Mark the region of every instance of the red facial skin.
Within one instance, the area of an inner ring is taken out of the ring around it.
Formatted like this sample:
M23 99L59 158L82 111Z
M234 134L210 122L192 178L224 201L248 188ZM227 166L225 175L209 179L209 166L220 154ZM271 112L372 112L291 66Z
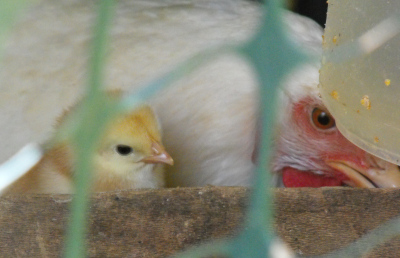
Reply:
M310 173L289 167L285 167L282 171L282 180L285 187L315 187L315 188L327 186L343 186L342 180L335 177L318 175L313 173Z
M295 104L293 108L293 118L297 127L297 131L303 134L298 136L311 140L304 142L304 140L299 142L304 144L305 151L309 151L309 157L323 169L319 169L323 174L316 174L312 172L314 168L310 168L310 171L304 171L289 167L283 167L282 174L283 184L287 187L310 187L339 186L344 185L343 181L349 181L349 179L345 174L326 165L325 161L345 161L353 164L358 167L367 168L370 166L366 158L366 153L346 139L335 126L327 129L322 129L318 127L318 122L312 120L312 109L317 108L326 109L322 106L315 103L309 98Z
M274 167L277 173L282 172L282 180L285 187L310 187L339 186L343 185L350 180L345 174L327 165L326 161L334 161L338 162L343 161L353 164L354 167L365 168L372 167L365 152L347 140L338 130L334 124L331 128L320 128L317 122L312 120L312 111L316 108L326 110L321 102L310 97L302 100L293 105L289 121L290 125L281 126L278 137L276 140L276 154L274 158ZM257 146L253 154L253 161L256 160L257 152ZM287 157L296 157L295 159L291 159ZM294 160L299 164L293 164ZM297 168L302 167L302 169Z

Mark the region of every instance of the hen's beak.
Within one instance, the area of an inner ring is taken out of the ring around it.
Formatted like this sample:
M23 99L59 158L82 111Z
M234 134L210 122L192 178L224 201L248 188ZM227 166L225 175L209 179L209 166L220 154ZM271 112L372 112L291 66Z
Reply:
M142 159L141 162L148 163L164 163L169 165L173 165L174 163L173 159L172 158L166 151L162 145L157 142L153 142L152 145L152 154Z
M347 185L355 187L368 188L381 188L400 187L400 171L398 166L396 165L377 158L374 158L377 164L368 168L363 168L352 162L347 161L343 160L332 160L326 161L326 164L336 170L346 175L349 179L349 181L344 181Z

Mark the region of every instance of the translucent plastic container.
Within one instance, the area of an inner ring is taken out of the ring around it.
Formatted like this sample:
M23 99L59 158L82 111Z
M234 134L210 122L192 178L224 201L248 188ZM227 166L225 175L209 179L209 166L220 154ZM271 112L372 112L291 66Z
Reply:
M328 16L323 43L322 67L320 73L320 88L322 97L329 110L335 118L338 127L345 137L363 149L391 162L400 164L400 25L400 1L352 0L329 0Z

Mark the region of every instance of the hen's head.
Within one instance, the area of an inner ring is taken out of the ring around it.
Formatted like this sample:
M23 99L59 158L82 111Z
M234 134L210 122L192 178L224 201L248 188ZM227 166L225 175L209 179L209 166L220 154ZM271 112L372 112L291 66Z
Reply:
M287 187L309 187L338 186L345 185L359 187L400 187L400 172L398 166L385 161L367 153L350 142L340 133L335 124L335 120L324 105L319 94L318 87L319 79L318 68L314 66L307 66L296 72L288 79L281 93L281 103L274 144L275 151L272 160L272 170L282 178L283 185Z

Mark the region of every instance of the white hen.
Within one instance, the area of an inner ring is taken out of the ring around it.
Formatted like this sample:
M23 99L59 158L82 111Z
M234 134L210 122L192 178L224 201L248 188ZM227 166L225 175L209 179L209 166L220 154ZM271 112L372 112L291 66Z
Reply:
M163 141L166 148L176 162L168 173L170 186L233 185L250 185L254 165L251 158L254 149L258 105L257 86L248 66L236 57L222 57L159 94L149 102L154 106L164 130ZM46 130L63 107L69 106L79 94L85 81L86 57L94 14L95 2L78 0L74 1L64 0L55 1L43 0L16 28L4 56L4 66L0 75L0 87L3 94L0 121L3 145L1 155L3 159L28 142L46 138ZM252 1L230 0L170 0L134 1L122 0L117 2L115 19L113 25L106 84L127 90L135 90L145 81L172 67L177 63L211 45L239 42L250 36L254 31L260 16L260 6ZM336 157L338 153L360 161L365 171L381 172L381 168L388 168L398 174L397 167L370 156L346 141L334 127L324 130L318 129L314 121L329 127L331 121L319 111L324 109L317 90L318 80L318 64L301 67L291 74L282 86L279 123L274 144L276 152L272 166L277 175L283 174L286 186L296 186L295 182L302 179L290 174L312 175L317 174L340 175L341 182L350 182L349 178L358 177L359 169ZM321 28L309 19L287 12L284 17L291 37L305 50L318 55L321 48ZM386 186L367 175L372 185ZM334 156L320 150L334 150ZM344 165L347 169L344 177L341 173Z

